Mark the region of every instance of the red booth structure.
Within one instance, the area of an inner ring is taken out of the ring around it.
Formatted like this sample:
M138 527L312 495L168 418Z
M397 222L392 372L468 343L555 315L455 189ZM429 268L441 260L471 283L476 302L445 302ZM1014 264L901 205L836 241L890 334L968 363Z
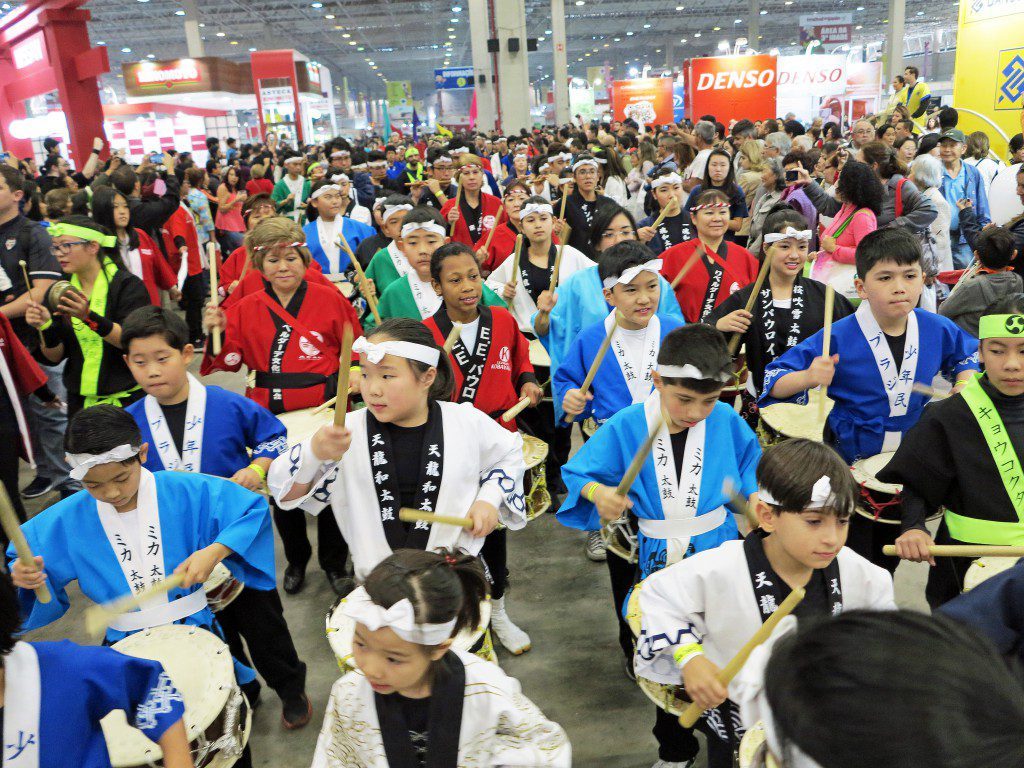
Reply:
M103 115L97 78L109 70L106 48L90 46L86 23L92 15L81 7L87 0L29 0L0 19L0 137L5 151L24 157L37 153L33 142L40 142L49 135L62 136L65 124L70 156L81 164L90 153L94 137L103 137Z

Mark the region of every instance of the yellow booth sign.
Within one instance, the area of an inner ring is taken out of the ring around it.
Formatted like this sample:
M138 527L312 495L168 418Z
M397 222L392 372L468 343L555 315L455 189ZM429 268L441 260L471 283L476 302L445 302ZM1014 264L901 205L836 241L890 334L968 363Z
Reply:
M1009 138L1021 131L1024 106L1024 0L961 0L954 79L953 106L960 110L959 127L967 133L978 130L985 131L990 137L993 150L1005 161L1008 141L993 127L995 123Z

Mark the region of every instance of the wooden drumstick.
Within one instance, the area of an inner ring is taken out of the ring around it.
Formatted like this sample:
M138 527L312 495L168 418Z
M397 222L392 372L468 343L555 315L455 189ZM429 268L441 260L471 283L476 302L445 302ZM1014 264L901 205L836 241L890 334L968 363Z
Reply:
M461 322L454 322L452 329L447 336L443 346L443 349L446 354L449 354L460 335L463 325Z
M516 285L520 270L521 252L523 240L523 234L518 234L516 238L513 254L513 265L510 280L513 285Z
M549 287L549 292L554 293L558 284L560 273L560 268L565 245L571 231L571 227L567 227L566 237L560 242L557 249L554 267L553 266L551 281Z
M460 205L461 205L462 194L461 177L457 183L457 192L455 200L454 209L461 215ZM450 223L449 230L449 238L454 237L455 229L459 219L457 217L456 220Z
M603 342L590 366L580 389L581 396L585 397L610 347L613 337L618 326L616 313L615 319ZM565 423L572 423L576 417L566 414L565 419Z
M673 197L668 204L663 208L658 216L651 226L652 228L657 229L661 224L669 215L669 210L672 209L676 211L670 215L674 217L674 216L678 215L680 204L677 198Z
M742 668L752 651L769 638L779 622L793 611L805 596L805 589L798 588L793 590L783 602L762 625L733 658L726 665L718 674L717 679L725 687ZM697 703L691 703L679 718L679 723L686 729L692 728L704 710Z
M185 577L184 573L174 574L159 582L153 584L136 595L132 594L90 607L85 612L85 624L87 633L92 637L97 638L101 637L112 622L119 616L139 607L146 602L171 590L180 587Z
M474 524L472 519L417 510L406 508L401 508L399 512L399 519L404 522L411 522L424 521L433 524L443 524L466 528L471 528Z
M0 526L9 540L13 543L19 560L24 567L36 570L33 554L22 531L12 503L4 485L0 483ZM51 595L45 584L35 590L36 598L39 602L45 604L51 602Z
M30 300L34 301L31 293L33 285L27 270L27 263L23 260L19 260L19 264L23 273L23 277ZM42 330L36 329L42 346L45 346Z
M355 269L362 293L367 302L375 321L379 325L382 321L377 306L377 301L375 296L371 292L369 288L369 284L361 265L349 245L343 233L339 231L339 243L349 257L354 269Z
M935 400L944 399L950 397L950 392L946 392L938 390L928 385L919 382L912 385L912 391L929 397Z
M337 405L334 415L334 426L344 427L348 403L349 381L352 362L353 331L351 325L345 325L343 332L341 352L339 362L339 373L336 400Z
M674 291L679 284L686 275L697 263L701 257L706 252L703 246L703 243L699 243L694 252L680 270L670 284L671 289Z
M823 346L822 357L828 357L829 355L835 294L834 287L829 284L826 289L824 315L823 338ZM828 387L824 385L821 389L821 397L818 404L818 420L824 423L825 417L827 391Z
M622 479L615 490L615 494L625 497L642 468L653 447L658 434L665 423L665 416L662 412L653 428L635 454Z
M1024 546L967 545L931 545L927 548L932 556L977 558L984 557L1024 557ZM895 545L884 545L883 554L887 556L897 556Z
M336 403L338 398L334 396L320 405L315 408L312 412L313 414L317 414L322 412L328 409Z
M523 396L518 403L504 412L500 418L504 422L511 422L517 415L530 406L531 401L529 397Z
M217 271L217 253L215 244L211 242L207 244L208 259L210 268L211 290L211 303L214 307L219 306L219 299ZM211 328L210 331L213 355L218 356L221 351L221 332L219 328Z
M490 230L483 246L485 251L489 251L493 237L501 221L501 215L506 211L504 198L502 199L501 208L497 217L496 218L494 227Z
M754 512L743 496L737 488L732 478L727 478L723 483L722 491L730 498L730 502L737 512L741 513L746 519L753 529L759 528L760 524Z
M770 271L771 258L766 256L762 265L759 273L753 285L753 288L744 308L745 312L750 314L766 277ZM744 333L735 332L729 342L728 350L729 349L730 356L735 356Z

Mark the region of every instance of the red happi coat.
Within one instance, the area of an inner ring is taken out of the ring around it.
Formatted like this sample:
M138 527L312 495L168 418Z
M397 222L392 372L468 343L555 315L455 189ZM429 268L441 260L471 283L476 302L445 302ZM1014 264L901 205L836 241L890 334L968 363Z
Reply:
M7 365L0 365L0 386L6 390L12 406L21 442L19 453L22 458L31 463L34 461L29 430L23 407L22 400L47 383L46 375L15 333L7 316L0 313L0 351ZM4 450L13 450L8 445Z
M176 275L151 237L140 229L134 230L140 239L138 248L142 270L141 278L149 294L152 305L161 306L160 289L167 290L177 285L177 279Z
M525 381L535 381L534 371L529 356L529 342L521 332L515 319L507 310L499 307L489 307L481 304L479 308L480 314L480 329L477 336L477 342L484 326L490 324L491 342L485 361L482 375L472 402L475 407L497 420L498 424L513 432L518 430L514 419L507 423L499 418L502 413L516 404L520 400L519 392ZM435 315L423 321L439 345L443 345L453 326L443 304ZM469 401L463 394L466 372L461 368L456 354L461 344L460 339L449 356L454 372L455 386L452 400L456 402Z
M500 198L494 196L481 191L481 236L475 243L472 239L467 224L462 216L457 220L452 241L462 243L471 247L474 251L483 246L486 241L491 229L498 225L505 217ZM455 206L456 198L450 198L441 209L441 216L446 220L446 226L451 227L447 222L448 213ZM493 222L488 226L487 217L492 217ZM497 231L494 239L498 237Z
M170 266L176 275L180 273L181 259L176 241L180 238L184 243L187 249L187 276L193 276L199 274L203 271L198 233L195 224L195 219L190 209L183 202L178 208L167 220L161 228L161 233L164 247Z
M244 365L256 375L255 384L246 389L246 395L275 414L319 405L336 394L339 361L344 325L351 325L356 339L363 334L353 306L333 287L304 281L287 307L282 307L267 284L263 290L246 295L226 309L227 327L223 334L221 353L214 358L211 344L207 342L201 370L203 376L215 369L234 371Z
M722 279L710 308L714 309L733 293L756 280L759 268L758 260L746 249L734 243L723 240L716 253L709 254L715 265L723 270ZM708 296L711 275L707 256L700 259L688 272L675 289L676 296L686 321L692 323L702 321L701 314ZM695 251L700 240L696 238L668 248L660 256L663 262L661 274L669 283L673 281Z

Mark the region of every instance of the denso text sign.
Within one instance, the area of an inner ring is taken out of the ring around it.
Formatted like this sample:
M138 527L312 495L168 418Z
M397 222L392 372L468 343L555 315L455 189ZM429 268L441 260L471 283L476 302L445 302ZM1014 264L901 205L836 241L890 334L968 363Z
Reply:
M689 85L694 119L706 114L714 114L717 120L726 124L733 119L766 119L775 116L777 89L776 58L769 55L715 57L695 59L691 62Z

